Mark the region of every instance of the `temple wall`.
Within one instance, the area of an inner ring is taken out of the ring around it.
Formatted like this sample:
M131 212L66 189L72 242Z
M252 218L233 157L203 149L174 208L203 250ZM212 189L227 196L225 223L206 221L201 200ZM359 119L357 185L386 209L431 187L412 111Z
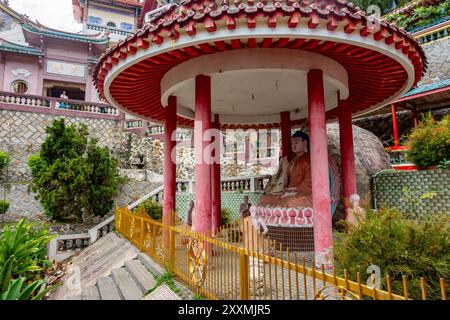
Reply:
M29 90L26 94L35 95L41 95L39 81L39 70L38 61L37 57L11 54L6 54L4 59L5 59L3 79L1 91L11 92L11 84L16 80L23 80L27 82L29 86ZM28 71L26 75L20 73L16 75L13 73L21 70L22 69Z
M403 212L415 212L421 217L431 214L445 213L450 214L450 170L420 170L418 171L389 171L378 174L373 181L374 204L379 208L385 207L396 208Z

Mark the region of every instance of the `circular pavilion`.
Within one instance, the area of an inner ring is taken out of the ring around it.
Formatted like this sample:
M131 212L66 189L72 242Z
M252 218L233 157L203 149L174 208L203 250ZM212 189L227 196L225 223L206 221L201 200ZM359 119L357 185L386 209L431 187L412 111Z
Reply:
M161 7L152 19L143 28L108 50L100 59L95 72L96 85L101 95L118 108L138 116L165 123L164 216L175 210L175 165L170 156L175 144L171 137L177 126L194 127L196 164L195 169L195 212L193 227L196 231L208 233L220 224L220 164L199 161L212 139L204 134L209 128L239 129L281 128L283 156L291 157L290 139L291 127L307 125L311 136L310 146L315 257L316 265L332 266L332 228L330 208L326 122L338 120L340 126L343 194L345 198L357 193L352 133L352 117L386 105L411 89L420 79L426 67L425 56L420 46L404 31L376 18L369 17L357 7L342 0L295 0L273 1L262 0L232 1L184 0L178 5L173 4Z

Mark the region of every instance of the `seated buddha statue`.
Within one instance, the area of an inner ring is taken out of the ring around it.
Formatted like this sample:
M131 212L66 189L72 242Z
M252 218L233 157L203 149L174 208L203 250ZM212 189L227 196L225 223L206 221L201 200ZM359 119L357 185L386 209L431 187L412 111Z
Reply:
M296 131L291 140L293 156L292 160L288 161L287 157L281 158L278 169L266 186L265 193L260 199L258 206L302 207L312 207L312 194L311 165L309 151L309 136L305 133L301 131Z

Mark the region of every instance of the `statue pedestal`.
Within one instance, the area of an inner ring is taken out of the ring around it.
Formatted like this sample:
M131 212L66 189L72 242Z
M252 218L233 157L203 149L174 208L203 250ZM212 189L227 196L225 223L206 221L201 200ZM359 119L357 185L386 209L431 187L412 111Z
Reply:
M278 251L279 249L278 245L281 243L284 251L288 247L291 251L314 252L314 246L313 213L313 208L294 208L272 207L257 207L257 214L264 219L269 231L268 230L267 236L272 240L276 241Z

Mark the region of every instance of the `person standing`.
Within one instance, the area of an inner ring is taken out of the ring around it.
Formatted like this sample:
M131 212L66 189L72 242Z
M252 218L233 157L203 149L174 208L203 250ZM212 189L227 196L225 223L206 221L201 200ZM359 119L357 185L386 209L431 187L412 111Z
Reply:
M60 99L64 99L66 100L68 99L67 92L65 91L63 91L60 96ZM59 106L59 108L64 109L66 109L66 102L62 101L60 101Z

